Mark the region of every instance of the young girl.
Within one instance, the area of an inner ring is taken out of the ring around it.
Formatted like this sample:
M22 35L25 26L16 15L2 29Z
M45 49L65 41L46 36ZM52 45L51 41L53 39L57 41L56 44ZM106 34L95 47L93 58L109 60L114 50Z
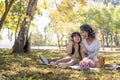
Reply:
M73 65L78 64L80 60L82 60L83 57L85 57L86 49L82 43L82 41L81 43L82 39L81 36L79 32L73 32L71 35L71 40L68 44L66 52L68 53L68 56L65 57L58 60L54 62L50 62L51 65L57 65L62 68L66 68Z

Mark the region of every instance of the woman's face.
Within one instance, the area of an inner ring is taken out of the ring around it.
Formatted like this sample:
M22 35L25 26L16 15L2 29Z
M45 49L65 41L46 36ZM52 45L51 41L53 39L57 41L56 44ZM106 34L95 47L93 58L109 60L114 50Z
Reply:
M76 34L73 38L73 39L75 43L79 43L80 41L80 37L77 35Z
M88 37L88 32L83 30L81 30L81 34L83 37L83 38L87 39Z

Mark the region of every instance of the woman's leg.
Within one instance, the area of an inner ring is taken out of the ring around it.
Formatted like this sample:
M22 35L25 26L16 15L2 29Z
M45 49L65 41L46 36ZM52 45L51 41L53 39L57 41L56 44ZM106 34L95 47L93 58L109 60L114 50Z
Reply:
M101 56L98 56L98 61L95 61L95 67L100 68L104 67L105 61L105 57Z

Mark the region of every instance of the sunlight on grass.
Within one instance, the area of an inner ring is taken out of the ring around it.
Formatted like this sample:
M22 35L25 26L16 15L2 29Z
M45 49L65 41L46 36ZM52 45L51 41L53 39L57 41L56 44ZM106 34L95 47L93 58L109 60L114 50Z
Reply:
M33 50L31 53L27 54L20 54L14 53L16 54L10 54L10 51L12 50L6 50L2 49L0 53L0 80L49 80L47 79L52 80L83 80L87 79L94 80L119 80L120 78L119 73L120 75L120 70L112 69L104 69L104 68L99 71L95 70L87 70L81 71L69 69L63 69L56 67L48 66L40 64L40 62L39 55L43 55L48 58L59 57L65 56L67 54L63 51L45 50ZM113 55L106 54L105 56L106 60L106 63L110 63L113 64L116 59L117 54L113 56ZM120 64L120 59L117 59L117 63Z

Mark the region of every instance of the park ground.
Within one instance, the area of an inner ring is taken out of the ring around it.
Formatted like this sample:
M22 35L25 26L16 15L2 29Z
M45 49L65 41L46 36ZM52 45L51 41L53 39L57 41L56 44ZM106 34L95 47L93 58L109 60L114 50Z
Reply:
M15 53L11 53L11 50L9 49L0 49L0 80L120 80L120 75L119 77L120 71L120 69L107 69L103 68L100 70L85 70L81 71L70 69L63 69L56 67L49 66L41 64L41 62L38 56L41 54L48 58L57 57L65 56L67 54L63 51L55 50L32 50L31 53L25 54L19 53L21 54ZM106 65L107 64L120 64L120 53L118 52L113 53L115 52L108 53L110 52L103 53L105 52L101 52L99 53L105 56Z

